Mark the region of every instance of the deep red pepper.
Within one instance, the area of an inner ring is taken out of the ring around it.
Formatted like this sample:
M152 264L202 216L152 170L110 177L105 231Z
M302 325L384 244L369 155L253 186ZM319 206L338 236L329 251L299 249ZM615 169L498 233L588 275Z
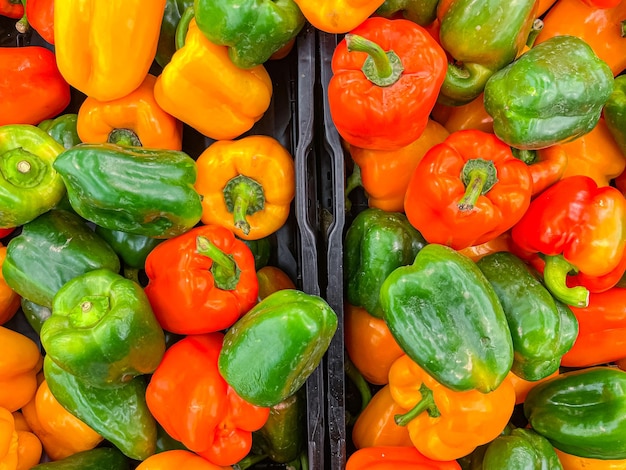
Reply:
M23 17L24 13L24 7L21 0L0 0L0 16L4 16L15 19L19 19Z

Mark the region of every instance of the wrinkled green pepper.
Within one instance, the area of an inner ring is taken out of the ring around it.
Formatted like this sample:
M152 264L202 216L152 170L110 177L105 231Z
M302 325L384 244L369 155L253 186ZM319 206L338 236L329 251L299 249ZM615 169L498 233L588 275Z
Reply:
M124 266L136 269L143 269L145 266L145 261L149 253L164 240L141 235L133 234L112 229L96 226L95 231L99 236L107 242L123 261Z
M608 65L596 56L591 47L583 40L574 36L555 36L532 48L513 63L493 74L487 82L484 92L484 106L489 115L493 117L494 133L508 145L521 149L538 149L573 140L591 131L598 122L604 105L613 90L613 75Z
M492 286L473 261L449 247L437 244L427 244L417 255L412 265L397 268L385 279L380 292L380 299L384 314L384 319L396 341L408 356L439 382L455 391L477 390L486 394L498 387L510 370L513 360L513 348L511 336L504 311Z
M563 304L561 308L556 307L558 303L522 260L510 252L498 252L484 256L476 264L492 285L505 312L512 338L514 353L512 372L525 380L534 381L544 378L558 370L561 358L573 345L578 333L578 323L575 316L569 308Z
M615 460L626 459L626 372L613 367L599 366L565 372L538 384L530 390L524 402L523 409L531 427L537 432L549 440L554 447L568 454L588 458L607 460Z
M45 131L66 149L68 149L82 142L77 132L77 114L70 113L40 122L37 127Z
M75 214L67 211L54 209L44 214L23 226L20 234L11 240L7 246L7 255L2 267L2 273L8 285L25 299L51 309L53 297L64 284L76 276L95 269L106 268L118 273L121 264L117 255L109 245L89 228L84 220Z
M119 450L113 447L99 447L89 450L75 453L63 459L51 462L43 463L35 466L30 470L85 470L89 469L106 470L130 470L130 461Z
M619 146L624 156L626 157L626 75L622 75L614 78L614 88L603 109L605 121L612 135Z
M21 300L21 308L28 323L39 336L43 324L51 315L51 308L39 305L22 297Z
M404 18L414 22L422 26L426 26L432 24L437 17L436 13L439 0L385 0L381 6L377 9L375 13L380 16L387 18L397 17L395 16L401 12Z
M140 285L107 269L98 269L75 277L66 283L54 296L51 315L42 326L40 340L47 354L58 366L89 384L100 387L116 387L140 375L152 373L160 362L165 350L165 340L163 331L153 313L148 299Z
M346 294L347 301L354 305L362 307L372 315L382 319L383 313L379 299L380 287L388 275L396 268L412 264L417 254L427 243L420 233L411 225L404 214L397 212L389 212L374 208L368 208L359 213L350 225L346 233L344 258Z
M226 333L218 361L219 370L226 381L239 395L253 405L270 407L276 405L297 391L320 363L329 346L338 325L337 315L323 298L296 290L286 289L275 292L262 300L237 321Z
M558 470L563 468L554 449L548 440L531 429L516 428L506 435L499 436L488 445L482 459L482 466L476 468L487 470L526 470L530 469L543 470Z
M10 228L19 226L29 222L54 207L67 192L61 177L53 167L53 163L59 154L65 149L45 132L35 126L24 124L0 126L0 228Z
M202 213L201 197L194 188L197 172L196 162L184 152L169 150L126 147L106 143L102 144L79 144L64 152L55 160L53 167L60 173L67 188L70 204L80 216L102 227L155 238L170 238L185 232L198 223Z
M173 54L176 52L175 37L176 39L176 30L182 16L186 9L193 6L195 0L167 0L166 3L162 20L155 59L158 64L163 67L169 63Z
M264 63L276 52L289 43L299 32L305 24L305 19L297 4L292 0L233 0L226 2L219 0L195 0L194 4L195 18L198 27L211 43L229 47L229 55L233 63L240 68L248 69Z

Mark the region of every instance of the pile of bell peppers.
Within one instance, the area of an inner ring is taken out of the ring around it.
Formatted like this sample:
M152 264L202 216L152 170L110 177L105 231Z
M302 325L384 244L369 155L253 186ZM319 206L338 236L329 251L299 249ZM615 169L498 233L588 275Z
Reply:
M0 18L16 41L0 50L0 358L0 469L246 469L260 462L307 469L305 380L320 366L341 320L345 346L351 452L341 466L349 470L396 468L451 469L626 469L626 158L626 0L292 0L270 1L168 0L112 2L77 0L0 0ZM298 275L276 266L276 233L294 228L293 202L297 191L294 157L275 135L256 132L256 125L277 102L268 61L298 61L294 43L304 27L337 36L337 47L327 63L333 70L326 97L332 122L341 138L347 172L343 287L345 305L340 315L319 295L299 290Z

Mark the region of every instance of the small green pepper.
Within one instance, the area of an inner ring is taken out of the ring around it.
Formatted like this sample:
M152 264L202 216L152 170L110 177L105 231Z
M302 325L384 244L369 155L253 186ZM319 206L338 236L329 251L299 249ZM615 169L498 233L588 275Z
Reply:
M396 16L398 12L402 12L404 18L414 22L422 26L427 26L433 23L436 17L437 6L440 0L385 0L381 6L377 9L375 13L386 18L391 18Z
M51 462L43 463L32 467L31 470L85 470L89 469L106 470L130 470L130 462L119 450L113 447L99 447L92 449L75 453L63 459Z
M69 113L59 116L53 119L49 119L41 122L36 126L45 131L66 149L70 148L82 142L77 132L77 119L78 115Z
M21 308L27 321L34 331L39 335L44 322L51 316L51 309L47 307L39 305L22 297L21 300Z
M531 429L516 428L506 435L499 436L488 445L483 456L481 469L488 470L525 470L529 469L546 470L558 470L563 468L554 449L548 440Z
M96 226L95 229L96 234L106 241L119 256L123 262L124 266L136 269L143 269L145 266L145 261L149 253L159 244L164 240L150 237L143 235L133 234L112 229Z
M614 88L603 109L605 121L609 130L618 144L624 156L626 157L626 75L622 75L614 78Z

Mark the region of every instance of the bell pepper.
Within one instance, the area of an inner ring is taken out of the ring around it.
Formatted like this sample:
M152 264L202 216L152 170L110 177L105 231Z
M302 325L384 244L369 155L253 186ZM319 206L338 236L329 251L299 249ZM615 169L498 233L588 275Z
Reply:
M623 438L626 426L626 415L622 412L626 398L626 372L616 368L598 366L565 372L550 380L539 384L530 391L524 403L523 410L530 425L535 431L549 440L554 447L566 453L582 457L606 460L626 459L626 443Z
M27 223L49 210L60 201L66 191L62 178L53 167L53 163L59 154L63 151L63 147L42 130L34 126L25 124L10 125L0 126L0 205L3 209L0 215L0 227L11 228Z
M449 105L461 105L466 104L478 97L483 90L488 79L497 71L514 61L524 47L536 16L537 2L533 0L491 0L479 3L471 0L443 0L438 3L437 15L440 25L439 39L443 48L451 58L438 100L438 102Z
M187 470L232 470L232 466L221 466L215 465L207 460L191 452L183 450L173 450L155 454L140 463L135 470L164 470L172 468L183 468Z
M494 133L507 144L520 149L537 149L571 141L588 133L595 127L600 117L602 109L613 89L613 76L608 65L598 57L586 42L574 36L557 36L535 46L515 61L492 75L486 83L484 91L484 103L486 111L494 118Z
M194 0L166 0L165 8L162 19L155 60L159 66L164 67L169 63L173 55L176 51L176 33L177 27L183 15L188 8L194 5Z
M107 142L121 145L140 146L157 149L182 150L182 123L161 109L155 100L153 92L157 77L148 73L138 88L126 95L117 99L102 101L88 96L82 103L78 111L77 126L78 135L83 142L90 143L100 143Z
M34 466L40 462L43 451L42 443L25 421L23 415L19 410L12 413L15 425L15 430L18 436L18 465L16 470L29 470Z
M535 45L539 45L553 37L563 35L575 36L586 42L593 50L598 57L608 64L614 77L618 75L626 68L626 54L622 24L626 16L626 3L622 1L613 8L599 9L580 0L558 0L543 18L543 27L535 41Z
M449 134L444 127L430 118L420 137L408 145L397 150L388 151L384 150L366 149L351 145L349 149L350 156L359 169L360 173L360 184L366 192L369 207L376 208L391 212L404 212L404 200L410 178L415 168L426 152L436 144L443 142Z
M274 406L297 391L318 366L327 350L338 325L337 315L323 298L296 290L280 290L263 299L233 325L225 334L223 347L220 353L218 363L219 371L226 381L243 399L257 406Z
M530 381L523 379L511 372L509 372L508 376L509 380L513 385L516 395L516 405L522 404L525 400L528 393L533 387L542 382L550 379L560 373L560 369L551 374L543 378L536 381Z
M489 133L493 133L493 119L484 108L483 92L477 97L467 104L456 106L447 106L445 112L445 116L439 121L450 133L462 130L474 129ZM438 103L437 107L446 106Z
M382 4L384 0L324 0L320 1L302 0L294 0L301 10L305 17L315 28L328 33L347 33L361 24Z
M365 449L360 449L350 455L346 463L346 470L391 470L395 469L400 470L406 469L421 470L461 470L461 466L454 460L445 461L435 460L426 457L413 447L406 446L400 447L378 446Z
M102 5L97 5L88 0L61 0L54 2L54 32L56 60L59 70L67 82L81 92L100 101L107 101L122 98L138 88L145 78L155 57L161 22L164 11L166 0L154 0L147 4L141 0L121 1L112 1ZM105 44L102 40L103 36L110 39Z
M410 222L424 237L428 242L448 245L457 250L484 243L502 234L518 222L529 206L532 188L532 181L528 167L513 156L511 149L494 135L475 130L464 130L450 134L445 141L432 147L418 164L411 177L404 201L405 212Z
M272 247L273 239L272 235L254 240L241 239L250 249L255 259L255 268L257 272L262 268L268 265L272 254L273 246Z
M0 271L0 325L7 323L13 317L20 307L21 301L21 297L8 285L4 279L4 277ZM6 258L7 247L0 245L0 270Z
M485 256L478 261L477 265L493 287L504 310L511 333L514 351L514 358L511 371L523 379L534 381L542 379L558 370L560 365L561 357L571 349L578 334L578 322L571 310L565 305L554 299L550 293L521 259L509 252L500 252Z
M92 468L111 470L130 470L130 462L119 450L113 447L100 447L76 453L61 460L52 462L42 463L33 467L34 470L78 470Z
M0 47L0 76L4 77L0 85L0 94L3 98L0 102L0 126L11 124L28 124L35 125L44 120L55 116L62 112L70 103L70 87L59 71L55 59L55 53L41 46L27 46L23 47Z
M451 460L460 458L470 453L477 447L493 440L503 431L512 415L515 401L515 392L511 383L506 378L494 389L487 394L478 390L454 391L442 384L406 355L394 361L389 374L389 385L391 394L396 404L410 411L395 418L397 424L407 426L411 440L416 449L425 456L434 460Z
M26 318L27 322L38 335L41 331L41 327L47 318L49 318L51 314L51 309L48 307L42 306L21 297L21 308L25 318Z
M422 26L427 26L433 23L437 18L437 6L440 0L386 0L376 10L375 14L387 18L395 18L400 14L406 19L414 22Z
M187 336L170 347L152 377L146 391L146 399L151 413L168 434L185 445L190 450L195 452L216 465L233 465L247 455L252 445L252 432L261 428L268 418L270 409L252 405L239 396L218 372L218 357L222 348L223 334L219 332L200 335Z
M580 175L562 179L547 189L531 202L529 209L511 231L512 241L520 250L521 255L542 253L545 264L543 272L544 283L556 299L575 307L586 307L588 303L589 289L593 289L594 278L609 276L615 280L603 290L615 285L626 269L625 257L626 239L626 198L616 189L609 186L599 188L590 177ZM565 283L571 272L582 285L570 287Z
M0 407L5 408L10 412L16 411L29 402L35 394L37 389L37 375L42 365L42 358L39 348L35 342L25 335L2 326L0 326L0 370Z
M145 268L149 281L144 289L157 319L165 330L181 334L195 334L215 332L229 327L257 303L258 285L253 256L249 248L228 229L217 225L201 225L190 230L186 233L165 241L153 249L147 257Z
M26 3L26 17L29 25L48 43L54 45L54 0L28 0Z
M40 122L37 127L45 131L66 149L68 149L82 142L77 132L77 114L73 113L67 113L52 119L48 119Z
M603 114L606 125L615 142L621 151L623 156L626 158L626 75L615 77L613 91L604 106L603 110Z
M513 155L523 161L528 165L532 180L532 195L535 196L562 178L563 178L568 168L570 152L566 151L566 146L573 145L577 145L578 140L585 139L586 135L569 144L555 145L536 150L523 150L512 148ZM577 155L573 155L573 161ZM575 167L573 163L570 167Z
M600 9L609 8L613 8L617 6L621 3L622 0L583 0L585 3L596 8L602 8Z
M295 0L283 0L279 2L267 0L263 1L239 0L226 3L216 0L196 0L194 4L195 19L198 27L210 42L222 46L227 46L230 59L237 67L248 69L265 63L270 57L293 39L300 31L305 23L305 19Z
M51 393L65 409L119 449L127 457L137 460L143 460L154 453L156 445L156 423L146 404L146 378L141 375L115 388L102 388L93 386L62 369L47 354L44 360L44 375Z
M391 20L380 17L371 17L361 23L339 42L333 53L331 65L333 74L328 84L328 103L332 119L339 135L351 145L367 149L386 150L396 150L406 146L418 139L424 131L444 78L447 60L444 51L423 27L405 19Z
M276 291L284 289L296 289L296 286L287 273L278 267L268 265L257 270L258 292L258 297L259 301L265 298Z
M133 269L139 270L145 268L145 261L149 253L159 244L165 240L148 237L143 235L138 235L96 226L95 233L105 240L118 255L122 261L125 273Z
M39 438L48 457L54 461L63 459L78 452L93 449L103 441L103 437L66 410L52 394L45 379L39 385L35 395L22 409L23 416L35 435Z
M471 246L457 251L475 262L476 262L483 257L493 253L504 251L510 251L510 231L507 231L495 238L482 244Z
M622 470L626 469L626 459L610 460L586 458L568 454L557 449L554 449L562 465L565 470Z
M9 18L17 19L21 18L24 14L24 6L21 0L0 0L0 16L5 16Z
M69 200L72 207L81 217L103 227L158 238L170 238L185 232L199 223L202 212L201 196L194 189L197 173L196 162L184 152L164 149L150 149L139 147L125 147L109 143L97 144L79 144L63 152L52 165L60 174L66 186Z
M10 241L7 247L7 255L2 267L2 273L8 285L24 298L39 305L51 308L53 297L64 284L80 274L100 268L106 268L116 272L120 269L119 258L109 245L92 231L84 220L73 213L67 211L54 209L23 226L21 233Z
M489 443L482 459L482 468L493 470L525 470L531 468L536 468L556 470L563 468L554 449L548 440L531 429L515 428L508 434L499 436Z
M40 461L42 450L41 444L34 435L30 432L19 429L19 425L13 413L0 406L0 468L8 470L29 470Z
M184 45L177 51L158 77L154 89L154 95L157 102L163 110L206 136L216 140L233 139L248 131L262 117L269 107L273 91L272 82L263 64L249 69L241 69L230 61L227 47L212 44L197 27L195 19L191 19L185 38Z
M290 205L295 196L295 164L289 151L273 137L262 135L252 135L233 141L218 141L211 144L197 159L198 175L194 188L202 197L202 222L207 225L214 224L222 225L233 231L241 239L258 239L272 234L285 224L290 212Z
M385 320L394 337L404 352L444 386L456 391L467 391L475 389L483 393L488 393L496 389L505 378L513 362L513 348L511 336L504 311L492 286L473 261L448 247L436 244L428 244L418 253L412 265L397 268L386 279L381 287L380 298Z

